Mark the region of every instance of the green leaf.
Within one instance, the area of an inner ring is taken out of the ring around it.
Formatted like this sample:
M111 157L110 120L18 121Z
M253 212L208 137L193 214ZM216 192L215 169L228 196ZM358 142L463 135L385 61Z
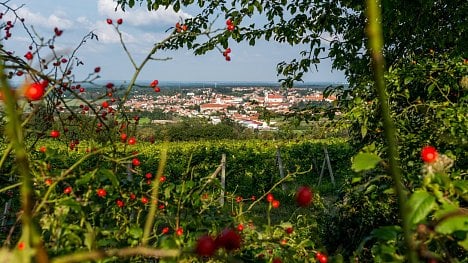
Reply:
M75 181L75 184L76 186L87 185L88 183L92 178L94 174L94 173L90 172L92 173L88 173L84 175L80 178Z
M434 196L430 195L429 193L425 191L420 190L413 193L406 204L409 209L409 217L410 223L415 224L419 223L427 217L429 213L433 210L436 205L436 201Z
M450 234L456 231L462 231L467 232L468 230L468 216L464 215L458 215L456 216L451 216L437 224L435 228L435 231L442 234Z
M353 171L358 172L366 170L374 169L376 166L381 160L381 159L378 155L370 153L358 153L353 159L352 163L352 167Z
M378 239L386 241L392 240L396 240L397 236L401 233L401 227L399 226L385 226L375 229L371 232L372 236L376 237Z
M99 173L103 175L108 179L110 180L114 188L119 186L119 182L116 177L114 173L111 170L107 169L101 169L100 168Z
M466 250L468 250L468 234L467 236L463 241L459 241L458 244L464 248Z
M413 77L411 76L407 76L406 78L405 76L404 83L406 85L412 81L413 79Z
M174 11L177 12L180 10L180 2L178 1L176 1L173 6Z
M435 219L439 220L451 213L452 213L458 210L458 206L452 203L443 203L441 206L434 214Z
M136 239L140 239L143 235L143 231L140 227L136 226L132 226L128 231L128 233L132 238Z

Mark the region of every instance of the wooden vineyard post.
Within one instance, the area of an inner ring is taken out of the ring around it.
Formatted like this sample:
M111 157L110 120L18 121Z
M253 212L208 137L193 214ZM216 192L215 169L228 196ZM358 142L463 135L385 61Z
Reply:
M226 170L225 172L226 164L226 156L223 152L221 160L221 187L220 204L222 206L224 206L224 202L225 188L225 176Z
M280 150L278 146L276 146L276 161L278 165L280 176L282 180L285 176L284 173L284 168L281 156ZM285 183L282 183L282 190L285 191L287 190L287 187Z
M318 184L319 186L321 183L322 177L324 173L325 169L325 165L327 165L328 169L332 182L333 186L335 186L335 182L332 169L330 160L328 152L326 147L324 147L324 153L325 157L323 162L321 171Z

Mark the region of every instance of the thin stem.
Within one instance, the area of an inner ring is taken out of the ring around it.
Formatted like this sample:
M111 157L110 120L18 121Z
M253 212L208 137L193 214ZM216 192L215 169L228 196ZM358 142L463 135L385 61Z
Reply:
M381 12L380 7L381 5L379 0L367 0L367 15L368 19L367 32L369 39L369 48L371 53L374 76L375 86L378 96L380 102L381 112L384 128L384 136L386 141L389 161L389 172L394 182L394 186L397 194L399 205L400 215L403 221L403 228L405 240L408 250L407 251L409 262L414 263L418 262L417 255L414 249L414 245L412 241L412 234L409 223L408 212L406 208L407 195L402 183L401 175L401 171L398 159L398 154L396 138L396 130L391 115L384 79L384 58L382 53L383 47L383 36L381 22Z
M150 209L146 219L143 235L142 241L142 245L145 246L148 244L150 234L153 227L154 221L156 215L158 202L160 179L163 175L167 159L167 151L168 147L167 142L162 148L161 155L155 180L153 181L153 185L151 197Z
M17 109L17 102L14 94L10 89L6 76L4 73L4 61L0 61L0 90L3 94L4 98L4 106L8 121L6 124L6 133L11 142L12 148L15 154L16 163L20 179L22 184L20 189L22 213L21 217L22 225L22 235L21 239L25 244L26 247L33 247L37 251L35 255L36 259L36 262L48 262L47 254L44 248L39 234L33 223L33 194L34 194L32 182L30 175L29 161L23 136L23 132L21 124L20 115ZM23 262L31 262L31 258L30 255L24 255Z

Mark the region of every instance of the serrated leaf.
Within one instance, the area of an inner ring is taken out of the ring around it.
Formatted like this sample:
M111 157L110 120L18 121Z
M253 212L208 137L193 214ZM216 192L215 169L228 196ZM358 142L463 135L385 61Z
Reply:
M358 153L353 159L352 163L352 167L353 171L358 172L367 170L374 169L376 166L381 160L381 159L378 155L369 153Z
M431 195L427 192L421 190L413 193L406 204L410 211L409 216L410 223L416 224L424 220L433 209L435 207L436 203L435 197Z
M442 234L450 234L456 231L463 231L467 232L468 230L468 216L464 215L458 215L456 216L451 216L437 224L435 228L435 231Z

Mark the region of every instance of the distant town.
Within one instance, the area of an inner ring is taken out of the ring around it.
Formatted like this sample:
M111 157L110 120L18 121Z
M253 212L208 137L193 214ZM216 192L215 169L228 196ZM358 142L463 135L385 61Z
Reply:
M249 128L264 130L275 130L274 123L259 119L259 109L266 110L280 114L286 114L290 112L292 107L301 104L307 104L313 102L333 102L337 98L333 96L324 97L323 92L324 87L281 89L277 87L267 87L255 86L247 87L243 86L241 87L207 88L202 87L198 88L180 89L172 94L166 95L164 93L148 92L140 92L144 89L135 90L133 96L125 102L124 106L131 112L138 111L146 111L151 112L158 109L164 112L184 117L201 117L209 119L214 124L221 122L221 118L227 118ZM152 120L153 123L161 123L168 122L167 120Z

